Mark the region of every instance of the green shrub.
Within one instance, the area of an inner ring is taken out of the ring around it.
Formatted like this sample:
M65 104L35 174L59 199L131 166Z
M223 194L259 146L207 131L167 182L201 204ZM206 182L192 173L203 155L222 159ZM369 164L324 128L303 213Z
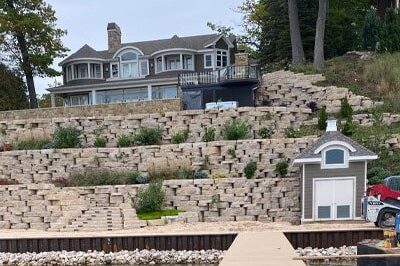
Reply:
M206 172L202 171L196 171L194 174L194 179L206 179L208 178L208 174Z
M186 142L189 136L189 130L187 129L188 130L184 130L173 135L171 139L172 144L178 144Z
M49 139L37 139L33 138L28 140L18 142L13 145L13 149L16 150L34 150L47 149L52 148L52 141Z
M106 147L107 143L107 139L104 137L100 136L96 136L94 143L95 147L99 148L103 148Z
M271 136L274 132L273 128L271 127L264 127L260 129L258 133L261 138L266 139L271 137Z
M341 101L341 103L340 114L341 118L348 119L352 119L353 111L353 109L349 103L347 98L343 98Z
M250 179L253 178L257 170L257 166L256 162L251 161L251 162L248 163L244 168L244 173L246 177L246 178Z
M165 193L163 189L162 188L162 183L160 182L152 182L145 188L143 188L139 189L138 195L137 197L137 201L135 202L136 208L140 213L146 212L150 212L161 211L165 201Z
M232 158L236 158L236 150L233 148L231 148L227 150L227 154Z
M392 173L389 171L381 167L374 167L370 169L369 168L367 175L368 183L371 185L383 183L384 179L387 177L392 176Z
M140 127L137 131L136 131L134 136L133 139L135 145L157 145L161 143L162 139L163 130L159 128Z
M215 128L211 127L209 128L207 128L205 133L202 138L202 142L208 142L215 141Z
M131 135L123 134L119 136L118 135L117 142L117 147L130 147L134 146L134 142L132 137Z
M179 167L170 166L166 167L154 167L149 169L147 178L149 182L168 180L179 179L194 179L194 173L195 173L189 166L183 165Z
M289 165L288 164L285 160L282 160L276 164L275 171L279 176L283 178L284 177L286 177L288 173L288 169Z
M261 116L262 121L263 120L272 120L273 118L273 114L270 112L268 112L264 114Z
M141 176L136 171L128 172L119 172L111 171L107 169L89 169L81 173L76 173L71 176L68 186L78 187L83 186L93 186L114 185L137 184L139 183L138 178Z
M298 131L296 129L292 128L287 128L285 131L285 137L288 138L297 138L298 136Z
M82 131L77 129L78 128L71 126L69 126L64 128L62 127L57 128L54 133L53 138L53 144L54 148L59 149L72 148L76 148L80 146L81 144L81 139Z
M326 107L323 107L318 113L318 129L321 130L326 130L327 126L328 114L326 111Z
M355 127L351 119L347 119L347 120L343 127L341 131L344 135L351 137L353 135L355 128Z
M367 12L365 18L362 34L362 43L363 49L371 51L373 51L377 50L379 42L379 36L381 29L382 25L380 20L375 9L374 8L370 8Z
M240 119L232 119L232 120L225 123L222 133L223 136L225 140L233 140L246 139L248 136L250 131L250 127L247 123L247 122L239 120Z

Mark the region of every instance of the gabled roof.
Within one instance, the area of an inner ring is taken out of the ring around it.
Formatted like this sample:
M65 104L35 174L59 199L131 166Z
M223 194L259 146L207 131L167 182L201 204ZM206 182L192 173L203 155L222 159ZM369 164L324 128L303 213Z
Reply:
M373 152L359 144L352 139L348 137L337 131L329 131L324 134L315 142L309 147L305 150L295 159L294 163L296 163L296 160L313 159L320 159L322 154L318 153L316 155L315 151L320 147L326 143L333 142L343 142L348 144L354 148L354 151L349 150L350 157L376 157L377 155Z
M88 45L86 44L82 47L76 52L59 63L59 65L61 65L68 61L75 59L83 58L100 59L105 59L103 54L98 52Z
M175 34L172 38L148 41L125 43L121 44L121 48L128 47L135 47L142 51L146 55L151 55L157 52L162 50L173 49L177 49L181 48L184 49L201 50L206 49L206 46L213 42L222 36L218 34L209 34L207 35L202 35L183 37L179 37ZM61 65L68 61L75 59L82 58L90 58L111 59L114 55L113 53L109 53L108 50L96 51L88 45L85 45L75 53L63 60L60 64ZM236 38L235 36L230 36L226 38L231 42L234 42Z

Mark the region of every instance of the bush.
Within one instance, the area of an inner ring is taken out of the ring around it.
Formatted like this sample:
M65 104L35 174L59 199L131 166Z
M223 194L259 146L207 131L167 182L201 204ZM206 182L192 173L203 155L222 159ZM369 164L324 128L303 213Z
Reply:
M179 179L194 179L194 172L190 167L183 165L184 166L176 167L172 166L160 167L154 167L149 169L148 176L147 178L149 182L168 180Z
M18 142L18 143L13 144L13 149L16 150L34 150L47 149L52 148L52 141L49 139L37 139L33 138L28 140Z
M344 135L351 137L353 135L355 128L355 127L351 119L348 119L344 125L341 131Z
M123 134L119 136L118 135L117 142L117 147L130 147L134 146L134 142L132 137L131 135Z
M206 179L208 178L208 174L206 172L202 171L196 171L194 174L194 179Z
M362 34L362 43L363 49L371 51L374 51L378 49L379 39L379 35L382 27L381 22L379 18L376 13L376 11L374 8L370 8L367 12L365 18Z
M138 193L137 200L135 203L137 211L142 213L145 212L150 212L161 211L165 201L165 193L163 189L162 188L162 183L160 182L152 182L145 188L141 188Z
M53 144L54 148L58 149L75 148L79 147L81 144L81 139L80 139L82 132L76 128L72 126L70 126L65 128L61 127L57 128L53 136Z
M341 101L341 103L340 114L341 118L348 119L352 119L353 111L353 109L349 103L347 98L343 98Z
M271 137L271 136L274 132L273 128L271 127L264 127L260 129L258 133L261 138L266 139Z
M326 130L327 126L328 115L326 111L326 107L324 107L319 111L318 116L318 129L321 130Z
M368 183L371 185L383 183L384 179L387 177L392 176L392 173L389 171L381 167L374 167L370 169L369 168L367 175Z
M297 138L298 136L298 131L292 128L287 128L285 131L285 137L288 138Z
M96 136L94 143L95 147L99 148L103 148L106 147L107 143L107 139L104 137L100 136Z
M172 144L178 144L186 142L189 136L189 130L187 129L188 130L184 130L173 135L171 140Z
M250 162L246 165L244 169L244 173L246 177L246 178L250 179L253 178L257 170L257 166L256 162L250 161L252 162Z
M69 181L67 186L78 187L83 186L94 186L113 185L117 185L136 184L140 183L139 181L140 175L136 171L128 172L117 172L111 171L107 169L90 169L85 171L82 173L77 173L72 175Z
M207 128L205 133L202 138L203 143L204 142L208 142L215 141L215 128L214 128L210 127L212 128Z
M227 155L231 156L230 157L234 159L235 157L236 159L236 150L233 148L231 148L227 150Z
M276 164L275 171L281 178L282 176L282 178L287 176L288 172L288 167L289 167L288 163L284 160L281 161Z
M154 128L142 127L137 130L137 131L134 136L133 139L135 145L157 145L161 143L163 130L159 128Z
M314 113L318 111L318 107L316 102L312 101L308 103L307 102L307 107L311 109L309 110L313 111L311 112Z
M250 130L250 126L244 121L242 121L238 119L233 119L225 124L223 129L222 134L223 135L225 140L235 140L244 139L248 137Z

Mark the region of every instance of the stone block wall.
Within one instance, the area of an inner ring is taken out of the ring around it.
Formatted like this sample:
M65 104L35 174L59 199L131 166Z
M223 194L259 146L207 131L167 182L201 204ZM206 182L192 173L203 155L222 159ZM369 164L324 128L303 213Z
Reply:
M375 103L370 98L353 94L348 88L341 88L333 86L324 87L313 85L316 82L326 80L321 74L313 75L296 74L289 71L278 71L266 74L263 77L262 83L256 94L256 104L259 106L268 105L277 106L300 107L306 107L307 103L312 101L317 103L320 106L326 106L329 113L337 113L340 109L340 100L347 97L350 104L356 112L369 109L373 107Z
M178 111L182 110L182 103L180 99L167 99L165 100L161 100L143 101L131 103L105 104L83 106L67 107L45 108L21 110L5 111L0 112L0 121L5 120L37 119L45 119L62 117L66 118L73 117L86 117L109 116L124 116L132 114L143 114L161 112L159 113Z
M207 129L211 127L216 128L216 138L221 139L220 133L225 123L235 118L239 118L247 122L251 125L251 129L250 138L259 138L259 130L264 127L271 127L275 129L274 138L279 137L283 137L285 129L289 127L296 127L300 126L301 122L311 118L311 113L310 108L263 107L242 107L242 108L223 110L195 110L174 112L143 114L134 114L124 115L123 111L121 115L84 117L86 116L68 117L16 119L10 119L0 120L0 141L11 143L36 138L40 139L50 137L54 132L57 127L64 127L72 125L83 131L82 143L83 147L93 147L97 133L107 138L107 147L116 147L117 138L122 134L134 133L137 129L144 126L157 127L164 129L163 140L163 144L169 144L173 135L180 131L188 129L190 132L188 142L200 142Z
M216 180L209 179L197 180L171 180L163 182L166 193L166 208L178 208L185 211L197 212L203 221L283 221L297 223L300 216L299 189L299 178L270 178L251 180L240 178ZM58 188L48 184L32 184L26 185L0 186L0 229L29 229L58 231L92 207L114 207L127 208L127 205L132 207L132 201L137 195L140 185L124 186L82 187L78 188Z
M38 183L49 183L53 180L70 177L72 173L81 172L86 168L102 168L121 171L136 170L144 174L148 172L149 168L157 168L186 167L195 170L205 166L209 174L222 174L227 177L242 177L244 167L251 161L256 162L258 168L256 176L272 178L276 177L275 164L285 158L290 162L303 150L316 140L311 136L310 138L288 139L265 139L230 141L218 141L206 143L186 143L177 145L141 146L129 148L104 148L76 149L13 151L0 153L0 179L13 180L21 184ZM294 174L297 173L297 167L290 166L289 170ZM235 151L232 157L231 151Z

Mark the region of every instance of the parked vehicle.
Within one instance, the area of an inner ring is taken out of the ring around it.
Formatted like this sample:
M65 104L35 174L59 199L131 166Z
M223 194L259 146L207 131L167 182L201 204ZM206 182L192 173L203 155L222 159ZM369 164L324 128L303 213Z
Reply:
M368 221L374 222L376 226L381 228L390 227L395 227L395 222L396 214L400 212L400 176L392 176L386 178L383 184L375 185L367 189L366 196L362 198L361 202L362 210L362 218Z

